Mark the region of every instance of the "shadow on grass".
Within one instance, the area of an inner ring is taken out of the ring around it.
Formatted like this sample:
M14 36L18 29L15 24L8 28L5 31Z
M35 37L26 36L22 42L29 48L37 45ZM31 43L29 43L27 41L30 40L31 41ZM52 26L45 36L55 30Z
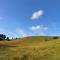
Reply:
M15 46L10 46L2 44L0 44L0 48L6 48L13 47L17 47Z

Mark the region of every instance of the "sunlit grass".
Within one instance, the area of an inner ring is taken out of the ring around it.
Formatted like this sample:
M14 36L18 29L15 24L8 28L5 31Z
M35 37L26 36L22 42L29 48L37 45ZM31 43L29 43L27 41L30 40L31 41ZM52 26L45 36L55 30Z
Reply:
M32 40L31 41L28 41L26 40L27 38L25 38L25 40L23 39L22 41L21 40L19 41L18 39L17 41L9 41L9 42L8 41L4 41L5 42L1 41L0 43L2 44L9 45L9 46L12 46L15 45L16 47L5 47L5 48L0 48L0 60L60 60L60 44L59 43L60 43L60 38L57 39L55 40L50 38L51 40L48 39L48 41L45 41L43 40L45 37L44 38L39 38L42 39L43 41L41 41L38 39L38 41L35 39L35 41L33 40L33 41ZM34 39L34 38L31 38ZM29 40L29 39L28 40ZM39 42L38 41L39 41ZM32 43L31 43L32 42ZM18 44L19 43L19 44Z

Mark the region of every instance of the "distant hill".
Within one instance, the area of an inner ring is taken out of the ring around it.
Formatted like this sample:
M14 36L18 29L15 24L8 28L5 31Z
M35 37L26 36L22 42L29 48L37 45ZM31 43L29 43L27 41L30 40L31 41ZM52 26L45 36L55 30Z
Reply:
M55 37L57 36L29 36L31 37L19 38L14 40L8 41L0 41L0 43L13 46L17 46L21 45L25 46L26 44L26 46L29 45L37 44L44 43L51 41L56 40L54 37ZM60 37L57 37L57 39L58 40Z

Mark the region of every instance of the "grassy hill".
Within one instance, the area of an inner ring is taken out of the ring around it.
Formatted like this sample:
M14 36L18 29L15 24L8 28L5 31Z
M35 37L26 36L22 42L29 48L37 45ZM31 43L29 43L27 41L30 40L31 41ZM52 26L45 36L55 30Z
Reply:
M32 37L20 38L16 40L10 41L0 41L0 60L60 60L60 37L56 38L55 38L51 36L50 37L48 36L34 36Z
M45 42L50 41L56 40L52 38L54 37L50 36L51 37L47 36L32 36L30 37L21 38L10 40L12 41L0 41L0 43L7 45L16 46L23 45L24 47L24 44L28 44L27 47L30 43L30 46L32 44ZM60 38L59 36L58 38Z

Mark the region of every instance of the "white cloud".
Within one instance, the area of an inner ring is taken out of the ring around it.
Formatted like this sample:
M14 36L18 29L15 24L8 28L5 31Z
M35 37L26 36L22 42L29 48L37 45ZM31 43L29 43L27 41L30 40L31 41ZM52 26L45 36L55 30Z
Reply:
M30 29L35 32L37 33L38 32L46 32L48 29L49 28L39 25L35 26L32 26Z
M43 10L39 10L39 11L34 12L32 15L31 19L36 19L40 18L43 14Z

